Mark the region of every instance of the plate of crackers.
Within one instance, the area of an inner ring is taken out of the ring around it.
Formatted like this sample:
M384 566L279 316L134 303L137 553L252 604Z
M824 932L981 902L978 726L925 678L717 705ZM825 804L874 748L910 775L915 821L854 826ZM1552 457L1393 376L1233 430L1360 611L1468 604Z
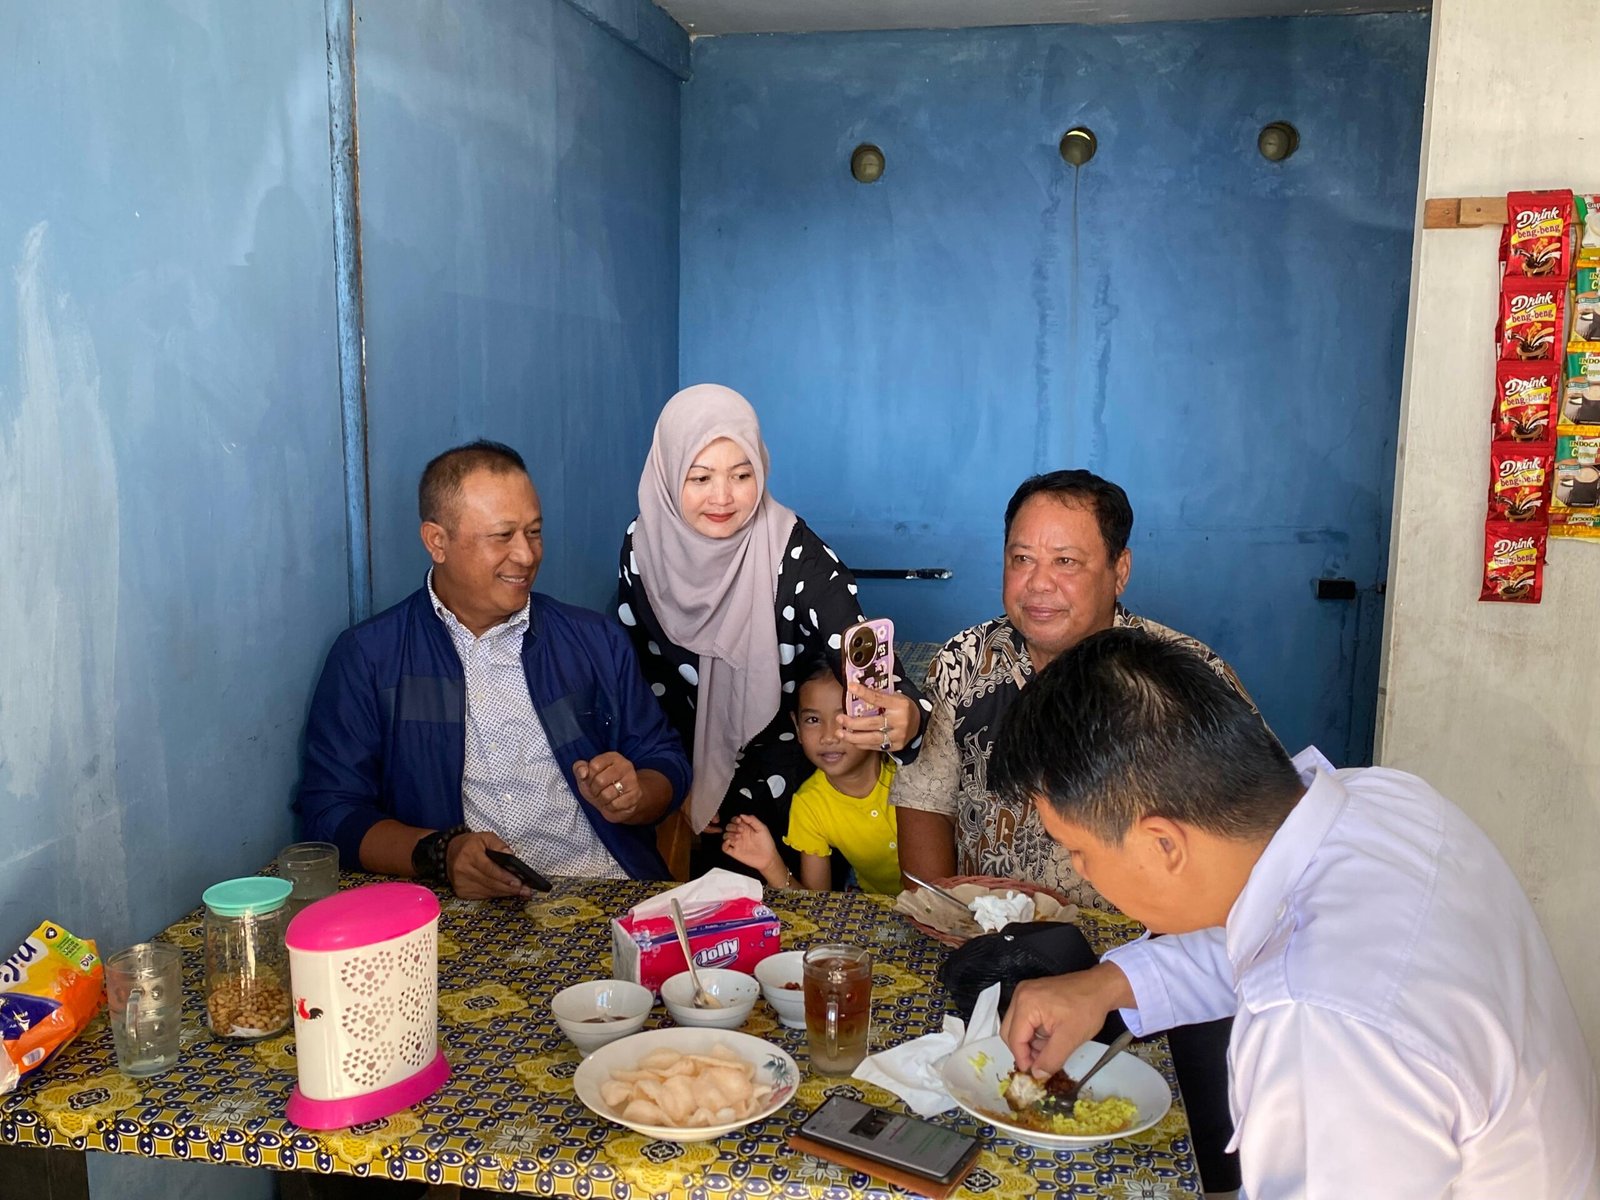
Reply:
M617 1040L591 1053L579 1066L572 1082L578 1098L595 1114L655 1140L683 1143L710 1140L771 1115L792 1098L801 1078L795 1060L777 1044L736 1031L678 1026L642 1032Z

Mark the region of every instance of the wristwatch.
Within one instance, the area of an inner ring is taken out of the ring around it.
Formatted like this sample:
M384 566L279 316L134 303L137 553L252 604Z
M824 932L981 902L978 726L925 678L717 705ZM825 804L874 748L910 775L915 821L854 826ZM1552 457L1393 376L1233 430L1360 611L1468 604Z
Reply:
M447 851L451 840L469 831L465 823L443 830L435 831L419 839L412 852L412 865L415 875L421 879L447 881Z

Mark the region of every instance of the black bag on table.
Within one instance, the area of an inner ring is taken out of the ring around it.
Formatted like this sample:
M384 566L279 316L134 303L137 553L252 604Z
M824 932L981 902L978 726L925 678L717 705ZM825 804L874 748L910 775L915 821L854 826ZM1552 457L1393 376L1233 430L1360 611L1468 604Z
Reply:
M1000 1012L1003 1017L1017 984L1023 980L1064 974L1086 969L1098 963L1098 956L1075 925L1057 920L1010 924L998 932L981 935L952 950L939 969L939 978L949 999L963 1019L969 1021L979 995L996 981L1001 983ZM1113 1012L1095 1040L1110 1041L1126 1028L1119 1015Z

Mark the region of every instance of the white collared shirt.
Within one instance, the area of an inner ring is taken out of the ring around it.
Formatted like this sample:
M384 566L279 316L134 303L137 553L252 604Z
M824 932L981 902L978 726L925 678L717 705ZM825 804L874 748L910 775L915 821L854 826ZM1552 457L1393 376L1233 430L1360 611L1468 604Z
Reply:
M533 707L520 651L530 623L531 599L515 616L475 637L435 595L429 570L427 587L434 610L449 631L465 675L465 756L462 789L464 820L470 829L497 833L520 859L546 875L615 879L628 878L588 821L553 754L546 732Z
M1136 942L1105 955L1127 974L1139 1006L1123 1016L1139 1034L1231 1015L1230 1096L1246 1196L1254 1200L1373 1200L1450 1197L1454 1200L1570 1200L1600 1197L1596 1144L1600 1114L1591 1059L1551 952L1526 895L1493 844L1464 814L1417 777L1385 768L1310 771L1309 788L1257 861L1223 928Z

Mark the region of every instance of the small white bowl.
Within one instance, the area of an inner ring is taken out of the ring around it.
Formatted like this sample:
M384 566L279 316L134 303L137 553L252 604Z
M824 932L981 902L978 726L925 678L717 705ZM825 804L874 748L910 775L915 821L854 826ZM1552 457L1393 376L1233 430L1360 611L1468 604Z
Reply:
M602 1046L639 1031L645 1022L654 1003L654 997L650 990L636 983L613 979L601 979L572 985L557 993L551 1000L552 1013L561 1029L585 1056ZM610 1018L597 1022L596 1017Z
M723 1007L714 1009L695 1008L693 1004L694 982L686 970L670 977L661 984L662 999L674 1020L681 1026L726 1029L736 1029L746 1021L760 992L759 984L750 976L733 970L715 968L699 968L701 984L709 994L722 1002Z
M755 969L755 977L760 983L763 996L777 1014L782 1025L795 1029L805 1029L804 988L784 988L785 983L803 984L803 969L804 951L795 950L771 955L758 963Z

